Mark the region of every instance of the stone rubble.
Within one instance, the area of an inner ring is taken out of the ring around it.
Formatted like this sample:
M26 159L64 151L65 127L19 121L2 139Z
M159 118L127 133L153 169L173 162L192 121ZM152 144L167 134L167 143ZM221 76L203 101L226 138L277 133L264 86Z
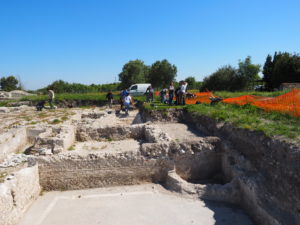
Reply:
M22 163L27 162L28 156L24 154L13 154L15 153L11 154L6 158L4 162L0 163L0 168L15 167Z

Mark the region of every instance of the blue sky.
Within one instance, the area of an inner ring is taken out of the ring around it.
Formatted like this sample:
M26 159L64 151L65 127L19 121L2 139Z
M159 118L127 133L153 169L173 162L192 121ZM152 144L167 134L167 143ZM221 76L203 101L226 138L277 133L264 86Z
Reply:
M250 54L254 63L263 64L267 54L272 54L276 51L287 51L293 53L300 53L300 0L294 0L228 0L224 1L210 0L108 0L104 1L98 0L0 0L0 77L13 74L19 76L27 89L34 89L41 88L59 78L69 82L78 82L87 84L114 82L121 70L123 65L130 60L140 59L149 65L158 60L167 59L178 67L178 79L182 79L188 76L195 76L197 80L201 80L221 66L229 64L236 66L239 59L243 59Z

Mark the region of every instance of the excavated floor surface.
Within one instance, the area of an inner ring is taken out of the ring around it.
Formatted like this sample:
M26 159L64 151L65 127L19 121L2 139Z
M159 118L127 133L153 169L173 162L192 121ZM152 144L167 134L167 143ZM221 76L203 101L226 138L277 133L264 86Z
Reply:
M194 139L200 136L204 136L205 135L198 131L197 131L193 128L192 127L182 123L156 123L157 127L158 125L160 129L165 132L174 140L184 141Z
M160 224L169 225L231 225L235 224L242 225L252 225L251 220L247 217L242 210L223 204L218 204L211 202L206 202L196 199L187 198L170 192L161 187L160 185L149 184L147 185L131 186L95 189L75 191L57 192L50 192L39 198L33 205L19 224L20 225L63 225L67 224L80 225L122 225L148 225Z

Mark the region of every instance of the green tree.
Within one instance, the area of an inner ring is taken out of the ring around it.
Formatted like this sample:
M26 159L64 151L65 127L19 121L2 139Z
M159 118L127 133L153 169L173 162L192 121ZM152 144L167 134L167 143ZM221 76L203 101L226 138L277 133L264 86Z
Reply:
M251 57L249 56L243 61L240 60L238 66L238 71L237 76L238 74L237 80L238 78L240 88L241 90L246 89L253 89L254 84L255 80L259 79L259 75L258 74L260 71L260 65L256 64L253 64L251 61Z
M119 79L121 82L121 87L123 88L127 88L131 85L135 83L143 83L146 81L146 77L148 77L148 73L149 69L144 63L143 61L137 59L137 60L130 61L124 65L122 71L119 75Z
M205 78L202 84L201 89L202 91L207 89L213 91L219 91L223 90L232 91L237 91L244 90L252 88L253 82L259 78L258 74L260 70L260 65L253 64L249 55L245 60L241 61L240 59L238 66L238 70L231 66L224 66L220 68L214 73L208 77Z
M231 66L229 64L228 66L224 66L220 68L215 72L209 76L205 78L204 79L200 90L203 91L208 91L206 90L213 91L226 91L224 90L230 91L234 91L239 89L238 83L238 79L237 70Z
M266 71L265 68L263 72L264 76L264 80L266 81L266 86L268 87L275 88L279 88L282 82L283 83L300 83L300 56L297 54L292 54L285 52L281 53L280 51L278 54L276 51L273 57L273 60L268 56L265 63Z
M266 84L267 89L269 90L273 89L272 82L271 83L271 78L273 73L274 65L272 60L272 56L270 55L268 55L266 59L266 61L263 67L263 79Z
M2 77L0 80L0 85L2 90L6 91L10 91L18 89L17 84L18 86L18 80L13 76L10 76L6 77Z
M168 87L169 83L174 80L177 74L177 70L176 66L171 64L165 59L161 61L157 61L151 65L149 73L149 76L147 77L147 81L153 85L153 87L157 88L160 87Z
M197 82L195 78L196 77L190 76L185 79L185 80L188 84L188 88L191 89L199 89L199 87L197 87Z

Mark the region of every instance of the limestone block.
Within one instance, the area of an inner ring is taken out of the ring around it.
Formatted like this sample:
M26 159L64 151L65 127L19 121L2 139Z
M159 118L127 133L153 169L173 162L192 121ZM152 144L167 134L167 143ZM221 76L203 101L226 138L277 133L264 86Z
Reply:
M35 199L39 196L40 190L39 180L38 169L37 165L32 167L22 169L12 175L10 179L5 180L5 182L0 184L0 225L15 225L23 215L26 210Z
M9 132L1 134L0 137L0 161L1 161L9 154L14 153L19 150L27 144L27 137L26 128L22 127L20 128L11 129Z

